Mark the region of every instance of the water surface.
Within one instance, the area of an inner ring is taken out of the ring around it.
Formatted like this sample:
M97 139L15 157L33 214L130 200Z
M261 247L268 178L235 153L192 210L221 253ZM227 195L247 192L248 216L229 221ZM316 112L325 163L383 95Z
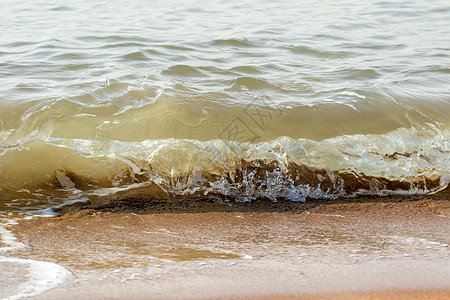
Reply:
M0 29L0 209L11 211L36 210L72 201L135 197L214 197L247 201L259 198L298 200L360 195L413 194L434 192L448 185L450 178L449 136L450 132L450 20L450 5L445 1L367 1L355 3L351 1L244 1L86 1L81 0L68 3L56 1L3 1Z

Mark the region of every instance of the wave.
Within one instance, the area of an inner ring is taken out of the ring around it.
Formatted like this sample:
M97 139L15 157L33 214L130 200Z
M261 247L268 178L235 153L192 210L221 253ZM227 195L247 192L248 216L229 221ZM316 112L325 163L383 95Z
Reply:
M130 142L114 140L105 141L48 137L3 149L0 153L1 168L0 177L0 198L5 209L29 209L61 204L61 201L118 199L134 197L160 198L177 197L217 198L250 201L261 198L277 201L283 199L294 201L304 201L308 198L325 198L350 197L361 195L419 194L433 193L445 188L450 181L450 159L447 136L439 135L430 138L415 130L402 128L383 135L347 135L318 141L280 137L270 141L258 140L241 142L218 139L207 141L184 139L169 139L147 140Z
M447 7L442 0L431 7L420 5L408 7L408 12L386 22L386 17L400 11L382 3L332 6L342 13L352 12L366 21L356 25L353 19L335 21L326 10L261 2L255 6L223 1L215 3L216 9L207 12L200 7L157 4L151 13L137 2L130 3L126 10L111 6L105 7L94 26L85 11L99 11L97 6L71 5L74 18L55 28L47 17L49 32L42 33L42 14L67 9L61 6L13 5L5 12L8 43L0 43L0 71L2 75L0 103L0 209L15 210L44 208L69 202L134 197L215 197L248 201L262 197L276 201L283 199L302 201L308 198L328 198L399 193L431 193L444 188L449 182L449 104L448 31ZM17 14L28 20L16 26ZM431 25L435 34L429 34Z

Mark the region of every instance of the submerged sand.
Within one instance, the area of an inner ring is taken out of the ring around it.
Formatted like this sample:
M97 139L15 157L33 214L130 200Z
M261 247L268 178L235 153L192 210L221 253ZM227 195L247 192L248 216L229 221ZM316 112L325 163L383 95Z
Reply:
M450 295L450 228L449 223L450 201L447 193L436 196L396 197L376 197L334 201L310 201L305 204L288 202L275 203L264 201L246 204L208 202L184 204L175 201L171 205L122 202L69 208L62 217L25 219L13 230L27 248L16 253L17 257L54 262L66 267L75 274L75 279L60 287L47 292L34 299L305 299L448 299Z

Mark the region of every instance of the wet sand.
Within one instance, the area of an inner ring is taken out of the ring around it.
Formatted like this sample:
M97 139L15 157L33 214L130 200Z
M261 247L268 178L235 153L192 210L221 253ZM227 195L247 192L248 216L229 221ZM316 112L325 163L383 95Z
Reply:
M21 220L19 226L11 228L25 247L13 256L57 263L72 271L75 279L33 299L448 299L450 295L450 228L449 224L450 200L447 192L432 196L398 197L373 197L332 201L310 201L306 203L281 202L275 203L264 201L246 204L208 202L186 203L174 201L169 205L139 201L127 201L85 205L66 208L62 217Z

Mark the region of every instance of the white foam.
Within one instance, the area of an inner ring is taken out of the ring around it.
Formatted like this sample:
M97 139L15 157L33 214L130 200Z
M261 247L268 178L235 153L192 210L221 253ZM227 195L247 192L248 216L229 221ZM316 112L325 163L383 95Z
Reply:
M137 183L131 184L124 186L118 187L100 188L88 193L88 195L99 196L106 196L118 193L119 192L126 191L134 189L146 187L152 184L148 182L144 182L142 183Z
M26 265L28 273L24 281L18 283L16 294L8 296L3 300L17 300L26 297L30 297L38 295L48 290L58 287L73 277L72 276L71 272L59 265L47 262L24 259L0 257L0 263L11 263L15 264ZM2 276L6 276L9 274L2 274Z
M29 213L33 213L31 214L41 217L54 217L58 216L58 212L57 214L53 209L54 208L47 208L45 209L37 210L29 212Z
M6 227L9 226L19 224L14 220L10 220L5 223L1 224L0 225L0 240L2 244L2 247L0 247L0 253L19 249L25 247L24 243L17 242L17 238L13 235L11 231L7 230Z
M345 91L341 92L340 91L339 95L352 96L362 99L365 99L366 97L355 92Z
M69 200L67 200L63 203L54 207L37 210L31 211L29 213L35 216L44 217L52 217L59 216L59 215L55 210L61 208L65 206L69 206L78 203L89 203L89 198L86 198L82 192L78 199L77 198ZM75 192L79 191L80 190L75 190Z
M68 270L61 266L53 263L25 259L13 258L0 256L0 265L4 263L17 265L26 269L27 274L12 282L17 282L17 287L8 287L14 294L5 296L7 297L2 300L14 300L37 295L43 292L61 285L72 277L72 275ZM0 240L2 247L0 247L0 253L17 250L26 247L23 243L17 241L17 239L7 227L18 224L16 220L9 220L4 223L0 224ZM0 279L6 276L10 277L19 276L16 274L8 274L8 272L0 274ZM1 296L4 297L3 293Z

